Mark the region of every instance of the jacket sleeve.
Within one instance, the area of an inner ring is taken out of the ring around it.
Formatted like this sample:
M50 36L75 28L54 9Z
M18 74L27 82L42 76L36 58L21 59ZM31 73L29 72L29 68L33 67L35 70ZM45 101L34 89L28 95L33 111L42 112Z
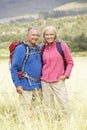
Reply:
M69 48L67 44L66 43L62 43L62 47L64 54L65 59L67 64L65 72L65 74L67 77L68 78L69 78L74 64L72 56Z
M10 67L11 75L12 79L16 87L19 86L21 86L20 81L18 77L18 71L20 71L23 61L24 57L24 52L23 47L19 45L19 46L15 48L17 49L15 49L12 61L11 69Z

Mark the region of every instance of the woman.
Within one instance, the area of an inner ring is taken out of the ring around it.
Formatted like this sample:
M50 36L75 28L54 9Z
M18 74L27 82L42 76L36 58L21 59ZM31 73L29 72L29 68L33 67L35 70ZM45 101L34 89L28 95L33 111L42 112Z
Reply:
M53 103L52 98L55 96L57 100L60 104L63 112L69 117L71 116L71 113L68 98L67 90L65 84L65 80L70 77L71 72L73 67L73 60L69 49L67 45L67 44L62 41L60 44L64 54L64 57L66 61L66 70L64 64L64 60L57 48L57 37L56 28L55 30L54 26L48 26L44 29L43 33L44 43L44 49L42 59L43 57L43 64L41 80L42 80L42 87L43 101L47 104L51 104Z

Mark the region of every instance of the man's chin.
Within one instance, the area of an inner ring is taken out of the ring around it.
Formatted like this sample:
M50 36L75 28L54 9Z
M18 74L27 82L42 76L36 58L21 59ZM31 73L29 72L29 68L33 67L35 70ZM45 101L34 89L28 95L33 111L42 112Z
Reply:
M36 45L36 41L35 43L31 43L32 46L35 46Z

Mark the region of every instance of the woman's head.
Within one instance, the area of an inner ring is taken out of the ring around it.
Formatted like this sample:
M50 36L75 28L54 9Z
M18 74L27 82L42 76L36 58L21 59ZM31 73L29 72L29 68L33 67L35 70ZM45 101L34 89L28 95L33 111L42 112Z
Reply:
M43 32L43 36L44 40L48 43L52 43L53 41L57 39L57 34L56 30L54 26L48 26L44 28Z

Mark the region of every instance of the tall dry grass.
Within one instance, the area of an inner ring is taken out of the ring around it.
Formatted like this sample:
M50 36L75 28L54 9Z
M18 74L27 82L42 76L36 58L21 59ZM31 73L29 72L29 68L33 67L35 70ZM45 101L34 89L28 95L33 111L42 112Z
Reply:
M30 106L33 108L27 112L27 114L26 115L24 111L18 111L20 110L18 94L16 93L15 88L13 84L10 76L9 67L8 61L1 61L0 64L0 107L0 130L77 130L87 130L87 75L86 77L87 71L87 57L75 57L74 60L75 63L70 79L66 81L67 88L68 90L69 98L72 110L72 112L74 116L74 121L71 122L64 117L61 112L61 108L55 103L54 109L48 108L45 107L47 106L41 105L34 107Z

